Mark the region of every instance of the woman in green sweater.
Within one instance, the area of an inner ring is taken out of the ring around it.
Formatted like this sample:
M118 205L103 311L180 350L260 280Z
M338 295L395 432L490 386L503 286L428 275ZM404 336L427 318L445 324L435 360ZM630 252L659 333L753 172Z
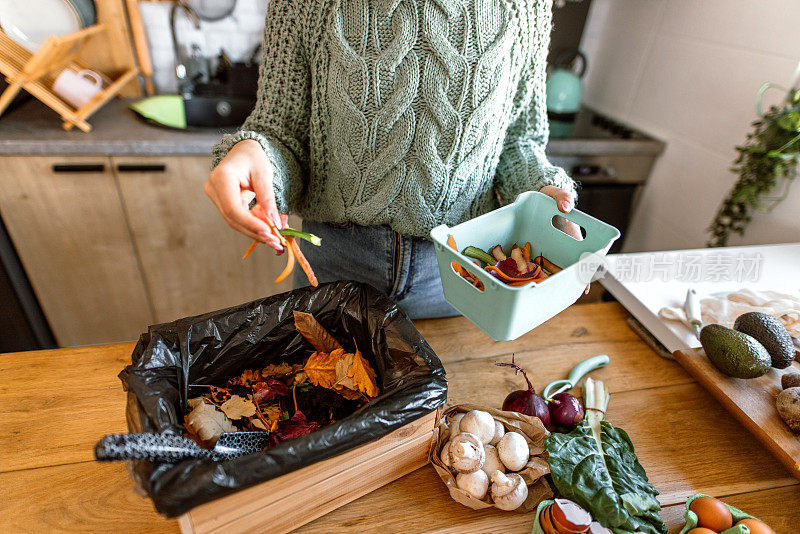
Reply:
M563 213L572 210L576 186L563 170L548 163L544 150L548 135L544 87L552 8L550 0L269 0L256 107L239 132L225 137L214 149L214 169L204 189L231 227L280 251L281 247L265 223L247 211L253 197L281 227L289 210L303 217L303 229L322 236L323 246L302 248L321 282L350 278L366 281L395 298L412 318L445 316L456 313L444 300L429 231L439 224L455 225L512 201L521 191L538 190L554 198Z

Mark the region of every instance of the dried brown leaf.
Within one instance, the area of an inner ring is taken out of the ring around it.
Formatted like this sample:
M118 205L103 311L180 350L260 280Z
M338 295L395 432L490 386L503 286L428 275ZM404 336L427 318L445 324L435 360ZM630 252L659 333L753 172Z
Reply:
M380 391L377 385L376 378L376 374L367 360L363 356L357 348L352 360L352 365L347 375L353 379L355 387L350 389L357 389L370 397L374 397L378 395Z
M195 408L186 416L185 420L186 426L202 440L208 443L215 443L221 434L225 432L234 432L236 429L223 412L219 410L214 406L205 402L200 402L194 401Z
M237 420L243 417L250 417L256 414L256 407L253 402L238 395L234 395L220 406L220 410L231 420Z
M316 352L311 355L304 366L304 370L308 376L309 380L312 384L330 389L333 389L337 381L336 366L337 362L341 359L344 354L344 350L340 348L329 353L325 352Z
M268 429L260 419L254 417L250 419L250 424L251 422L252 426L261 430L267 431Z
M342 356L336 363L335 369L336 373L336 382L333 389L338 391L343 388L346 388L355 391L357 388L353 378L349 376L349 373L353 363L354 354L348 353Z
M295 327L300 334L319 352L330 353L343 347L340 344L311 314L294 310Z

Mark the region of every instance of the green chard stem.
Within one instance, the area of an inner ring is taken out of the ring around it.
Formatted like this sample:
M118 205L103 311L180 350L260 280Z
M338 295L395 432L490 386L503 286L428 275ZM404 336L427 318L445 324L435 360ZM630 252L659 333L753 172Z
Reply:
M607 470L605 455L602 445L601 421L603 421L610 396L603 382L587 377L585 382L584 389L586 412L586 420L591 430L601 455L604 466Z

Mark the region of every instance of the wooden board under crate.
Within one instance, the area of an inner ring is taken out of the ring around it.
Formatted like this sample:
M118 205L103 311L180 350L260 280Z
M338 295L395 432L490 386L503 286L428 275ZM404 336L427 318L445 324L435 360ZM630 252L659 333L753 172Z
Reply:
M410 423L373 442L214 501L199 506L178 518L183 533L227 533L268 531L272 534L285 533L297 528L427 464L428 453L439 412L435 411Z
M729 377L717 370L707 357L701 348L674 352L675 359L750 432L790 471L793 476L800 479L800 435L793 434L789 428L781 419L775 406L776 397L781 390L781 377L785 372L800 371L800 364L796 361L786 370L771 369L766 375L753 379L741 379Z

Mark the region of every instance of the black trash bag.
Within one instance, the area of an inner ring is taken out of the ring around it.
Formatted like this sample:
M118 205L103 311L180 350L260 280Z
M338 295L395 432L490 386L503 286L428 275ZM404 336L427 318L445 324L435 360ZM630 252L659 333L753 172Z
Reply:
M152 498L158 511L169 517L177 516L201 504L336 455L381 437L437 409L446 402L447 382L443 367L432 349L396 304L367 284L347 281L304 288L230 308L151 327L140 337L132 356L132 363L119 374L128 394L127 415L129 431L182 434L188 384L221 384L246 369L259 369L273 362L301 363L313 350L294 328L293 310L309 312L341 342L352 339L377 372L381 394L349 416L308 435L286 441L264 451L220 462L204 459L192 459L175 464L134 461L131 469L136 482Z

